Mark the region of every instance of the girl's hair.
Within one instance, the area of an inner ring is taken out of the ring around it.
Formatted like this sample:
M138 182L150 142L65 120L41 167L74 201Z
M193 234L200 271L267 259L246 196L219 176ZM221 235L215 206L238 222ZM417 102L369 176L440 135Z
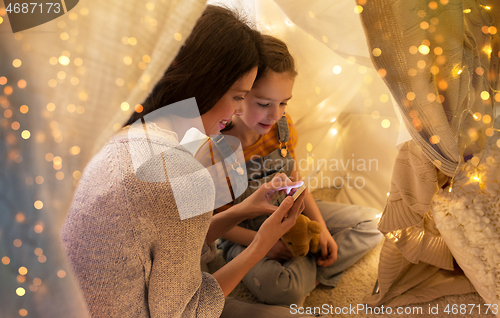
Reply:
M267 71L272 71L278 73L288 73L287 75L294 77L298 74L295 68L295 62L293 57L290 53L285 43L279 39L269 35L262 35L263 45L263 61L261 61L258 72L255 82L262 77L264 77Z
M143 116L165 106L195 96L200 115L204 114L214 106L238 79L256 67L262 59L262 38L260 33L253 29L231 10L221 7L208 5L174 60L143 104L143 111L139 113L135 112L125 125L132 124ZM193 117L198 114L183 114L184 116Z

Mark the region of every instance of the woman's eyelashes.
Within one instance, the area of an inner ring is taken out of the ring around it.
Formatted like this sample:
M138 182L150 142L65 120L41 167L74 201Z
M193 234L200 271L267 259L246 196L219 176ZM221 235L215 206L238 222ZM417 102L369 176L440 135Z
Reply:
M239 97L234 97L234 100L239 101L243 101L244 99L244 97L242 96L237 96Z

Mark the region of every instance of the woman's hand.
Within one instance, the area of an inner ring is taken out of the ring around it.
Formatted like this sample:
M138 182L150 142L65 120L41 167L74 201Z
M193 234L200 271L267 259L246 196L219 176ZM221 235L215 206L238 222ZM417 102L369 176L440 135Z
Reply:
M273 214L263 222L251 245L256 244L257 249L267 254L270 250L282 236L285 233L294 225L298 216L300 215L304 208L304 203L305 191L294 202L292 197L287 197Z
M240 203L241 211L245 214L245 218L253 218L265 214L271 214L279 208L270 203L270 199L278 192L284 191L288 194L291 189L299 187L304 183L302 181L294 182L290 180L286 174L280 173L275 176L270 182L263 184L251 195Z
M319 245L321 252L322 256L318 258L317 263L319 266L326 267L332 265L337 259L337 252L338 246L329 232L325 227L320 234L319 239Z
M279 261L286 261L294 257L293 256L293 255L280 238L266 255L268 258Z

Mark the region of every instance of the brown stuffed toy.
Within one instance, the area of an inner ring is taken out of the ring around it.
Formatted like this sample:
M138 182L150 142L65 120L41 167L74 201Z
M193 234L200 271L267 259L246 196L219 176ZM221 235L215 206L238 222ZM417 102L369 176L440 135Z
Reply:
M304 256L310 251L315 254L318 250L319 240L319 234L322 230L322 226L317 221L311 221L307 216L300 214L294 226L287 232L283 235L281 239L290 251L295 257Z

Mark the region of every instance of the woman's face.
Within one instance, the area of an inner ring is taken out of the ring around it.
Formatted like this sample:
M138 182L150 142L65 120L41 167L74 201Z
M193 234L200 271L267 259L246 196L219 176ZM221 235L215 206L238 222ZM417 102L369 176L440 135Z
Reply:
M231 118L233 114L241 112L243 100L245 96L251 89L257 74L257 67L254 67L252 70L237 80L216 104L213 108L201 116L202 121L205 129L205 134L209 136L218 135L220 131L224 128L226 124Z
M267 71L265 75L256 82L245 98L243 112L241 118L246 125L255 132L261 135L268 133L273 125L283 116L287 103L292 98L292 91L295 79L287 73L278 73L271 71Z

